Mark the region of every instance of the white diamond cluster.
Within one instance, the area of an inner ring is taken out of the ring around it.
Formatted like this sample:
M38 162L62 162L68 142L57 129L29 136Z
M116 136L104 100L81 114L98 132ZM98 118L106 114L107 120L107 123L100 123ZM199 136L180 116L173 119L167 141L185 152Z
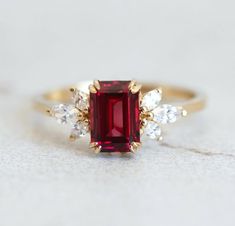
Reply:
M162 101L162 91L159 89L155 89L145 94L142 99L141 103L141 107L143 110L143 114L149 116L146 118L147 122L145 124L144 132L149 138L154 139L160 140L162 138L161 136L162 132L161 125L172 123L176 122L179 118L186 115L186 111L181 107L177 107L172 105L166 104L160 105L161 99Z
M72 127L71 137L72 139L76 139L86 135L89 131L89 125L87 120L84 120L83 115L84 113L88 112L89 104L89 99L87 94L79 90L75 89L74 91L73 89L73 97L72 95L73 104L59 104L52 107L51 112L52 116L56 119L59 124L70 124Z

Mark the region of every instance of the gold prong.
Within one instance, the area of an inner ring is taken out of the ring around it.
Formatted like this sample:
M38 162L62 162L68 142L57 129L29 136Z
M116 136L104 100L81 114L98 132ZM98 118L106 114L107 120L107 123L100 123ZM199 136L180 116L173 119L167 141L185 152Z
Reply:
M95 80L94 83L94 87L98 90L100 90L101 86L100 88L100 84L98 80Z
M188 112L184 109L182 108L184 107L179 106L181 107L177 107L178 111L181 111L181 115L182 117L186 117L188 114Z
M142 101L143 97L143 94L140 90L139 95L139 105L141 106Z
M134 80L133 79L130 83L128 88L131 90L131 88L135 86L137 82Z
M96 154L98 154L101 150L101 146L99 146L97 142L94 142L90 143L90 148L93 149Z
M89 146L91 148L93 148L98 145L97 144L96 142L91 142Z
M182 110L182 116L185 117L186 117L188 113L187 112L186 110Z
M48 109L47 108L46 113L48 116L52 116L53 114L51 110L52 109Z
M147 112L146 117L147 120L152 121L154 118L154 113L152 112Z
M147 107L141 106L140 109L141 112L144 113L148 111Z
M141 146L141 143L137 142L132 142L130 146L130 150L132 153L136 153L137 149Z
M101 152L101 146L96 146L94 149L95 154L97 154Z
M133 95L134 94L140 91L142 86L141 84L137 84L132 91Z
M140 90L142 86L142 85L135 83L130 83L130 84L129 88L132 94L135 94L140 91Z
M89 84L89 91L92 93L97 93L96 87L95 86L91 84L90 86Z
M132 153L136 153L136 149L132 146L130 146L130 150Z
M78 112L80 113L77 115L77 121L79 121L80 122L85 120L85 117L83 113L82 112Z
M141 142L133 142L136 147L139 148L141 146Z
M143 135L144 133L144 129L142 128L140 128L140 135Z
M148 122L146 121L148 120L145 119L141 120L141 128L142 128L146 127Z
M75 92L76 89L72 87L68 90L70 90L70 92L73 92L71 93Z
M76 136L73 134L72 133L69 137L69 139L72 143L73 142L76 140Z
M156 89L161 95L163 93L162 88L158 88Z
M134 80L132 80L129 85L129 89L132 93L133 94L134 94L140 91L140 90L142 86L140 84L136 84L138 83Z
M152 111L148 111L146 108L141 108L141 111L140 118L143 122L144 120L153 121L154 117L154 113Z

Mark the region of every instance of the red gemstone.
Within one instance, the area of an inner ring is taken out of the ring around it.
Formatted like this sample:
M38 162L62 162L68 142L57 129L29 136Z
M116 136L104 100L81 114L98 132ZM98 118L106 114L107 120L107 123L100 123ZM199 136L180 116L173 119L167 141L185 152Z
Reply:
M96 142L100 146L102 152L130 152L130 146L132 142L140 142L140 124L139 113L140 115L139 106L139 92L135 94L132 94L128 87L131 81L100 81L100 90L97 91L97 93L90 93L90 110L91 132L91 142Z

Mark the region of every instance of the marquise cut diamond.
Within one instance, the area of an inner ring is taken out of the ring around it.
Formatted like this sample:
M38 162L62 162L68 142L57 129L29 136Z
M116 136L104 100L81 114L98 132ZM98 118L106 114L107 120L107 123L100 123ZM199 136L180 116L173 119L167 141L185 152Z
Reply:
M158 123L164 124L173 123L177 121L182 115L182 110L174 106L170 105L164 104L153 110L154 117L154 121Z
M52 109L53 116L55 117L58 123L63 124L71 123L72 124L76 123L78 121L78 117L79 111L74 106L70 105L62 104L58 104L60 105L55 105Z
M79 90L75 89L73 96L73 100L75 104L76 107L81 110L87 110L89 106L89 99L87 94Z
M146 133L147 136L152 139L156 139L160 137L161 135L161 130L160 126L156 123L152 121L149 121L145 129Z
M72 130L71 135L72 137L76 138L76 139L84 136L88 133L89 129L89 127L87 123L85 122L80 122L76 124L75 124Z
M160 90L156 89L154 90L153 90L145 94L142 100L141 106L148 108L146 109L150 111L152 110L158 106L162 98L162 95Z

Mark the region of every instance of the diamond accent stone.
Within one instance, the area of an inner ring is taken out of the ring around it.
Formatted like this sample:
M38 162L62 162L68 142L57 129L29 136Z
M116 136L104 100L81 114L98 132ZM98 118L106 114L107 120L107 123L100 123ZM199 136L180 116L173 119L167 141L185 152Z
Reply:
M162 98L162 94L160 90L156 89L154 90L153 90L145 94L142 100L141 106L144 107L145 107L150 111L156 108L159 104Z
M73 124L77 122L78 120L78 118L79 110L74 107L75 106L63 104L58 104L60 105L55 105L52 109L53 116L54 116L59 124L65 124L69 123Z
M89 107L89 99L87 94L77 89L75 89L73 96L73 100L75 104L75 106L79 109L83 111L83 110L87 110Z
M166 105L162 105L157 108L153 110L154 117L154 121L158 123L164 124L173 123L177 121L182 115L182 109L180 109L174 106L165 104Z
M71 124L73 125L74 124L78 122L78 120L79 110L73 106L72 105L68 105L67 110L68 114L67 115L67 121Z
M145 129L146 134L149 138L154 139L156 139L160 137L161 135L161 130L160 126L156 123L152 121L149 121Z
M71 134L72 137L76 138L76 139L84 136L89 132L89 128L88 123L84 122L78 122L80 123L76 123L73 127Z

